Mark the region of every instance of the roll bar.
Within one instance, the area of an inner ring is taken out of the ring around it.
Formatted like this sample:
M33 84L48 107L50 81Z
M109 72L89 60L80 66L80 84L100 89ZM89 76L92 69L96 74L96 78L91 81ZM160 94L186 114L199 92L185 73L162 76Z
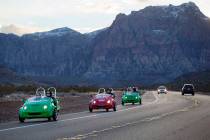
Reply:
M40 95L42 97L46 96L45 89L43 87L39 87L38 89L37 87L36 94L36 95Z
M51 92L50 91L54 94L55 99L56 97L56 88L54 87L49 87L47 90L47 92Z
M98 92L99 94L103 93L107 93L106 92L105 88L99 88ZM101 92L102 91L104 92Z

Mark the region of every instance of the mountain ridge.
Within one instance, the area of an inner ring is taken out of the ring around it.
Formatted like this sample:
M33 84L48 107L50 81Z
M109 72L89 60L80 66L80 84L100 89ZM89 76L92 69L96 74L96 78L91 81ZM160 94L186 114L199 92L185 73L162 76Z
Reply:
M202 71L210 68L210 50L209 46L210 42L210 20L206 20L206 16L202 14L198 7L193 3L189 2L176 6L171 5L167 6L150 6L138 11L133 11L130 15L118 14L110 27L88 34L82 34L66 27L60 28L45 32L24 35L20 37L8 34L0 34L0 56L1 60L0 63L7 67L15 70L18 75L25 76L30 76L39 81L49 81L53 79L61 84L81 85L125 86L133 84L144 84L167 83L184 74L198 71Z

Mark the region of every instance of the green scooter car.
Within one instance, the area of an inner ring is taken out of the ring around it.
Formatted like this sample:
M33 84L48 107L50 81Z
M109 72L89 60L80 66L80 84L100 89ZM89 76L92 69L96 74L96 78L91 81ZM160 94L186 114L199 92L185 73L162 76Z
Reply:
M142 104L142 101L141 94L136 87L132 88L129 88L125 91L123 92L122 101L122 105L125 105L125 103L132 103L134 105L136 103Z
M57 120L58 113L60 109L58 98L56 96L56 90L54 87L50 87L48 90L47 94L46 96L45 89L41 87L36 90L36 95L26 100L23 100L24 104L23 105L19 110L19 121L24 123L25 119L46 118L48 119L49 122L52 118L54 121L58 121Z

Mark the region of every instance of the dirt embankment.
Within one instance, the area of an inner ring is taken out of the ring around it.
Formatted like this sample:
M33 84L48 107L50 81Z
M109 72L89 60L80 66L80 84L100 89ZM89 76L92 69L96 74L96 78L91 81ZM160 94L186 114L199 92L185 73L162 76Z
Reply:
M25 98L25 99L28 98L34 94L30 93L25 94L27 93L18 92L20 93L16 93L1 95L0 98L0 123L4 122L13 121L17 121L18 119L18 112L19 108L23 105L22 99ZM60 114L64 114L71 113L79 112L88 110L88 105L91 98L91 94L96 94L94 93L57 93L57 95L60 99L60 101L61 109ZM121 98L121 92L116 92L116 98L117 104L120 104Z

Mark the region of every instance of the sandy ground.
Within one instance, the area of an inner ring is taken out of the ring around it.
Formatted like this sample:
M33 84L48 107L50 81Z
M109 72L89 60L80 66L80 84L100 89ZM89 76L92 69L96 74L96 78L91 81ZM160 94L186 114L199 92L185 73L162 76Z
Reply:
M18 112L19 108L23 105L22 99L25 98L29 98L29 97L34 95L30 94L20 93L22 92L18 93L14 93L7 95L2 95L0 98L0 123L4 122L13 121L18 121ZM57 93L57 95L60 99L60 103L61 107L60 113L63 114L79 112L88 110L88 105L91 98L91 94L96 94L94 93ZM121 92L116 92L116 98L117 104L120 104L121 98Z

